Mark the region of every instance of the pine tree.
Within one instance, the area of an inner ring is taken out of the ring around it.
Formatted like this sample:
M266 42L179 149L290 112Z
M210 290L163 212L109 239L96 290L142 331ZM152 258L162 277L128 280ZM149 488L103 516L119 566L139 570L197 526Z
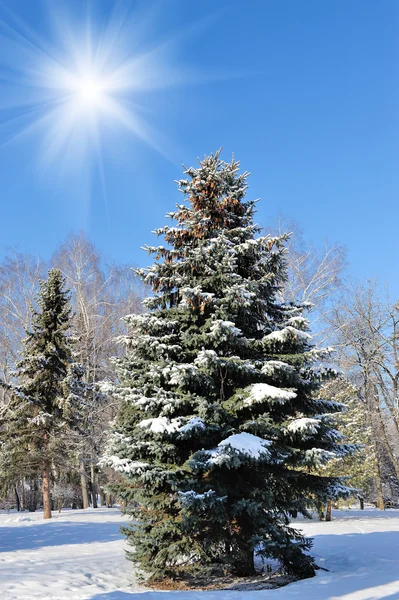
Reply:
M70 393L65 393L65 384L72 358L71 343L68 334L71 316L71 308L69 302L69 292L64 290L64 279L59 270L53 269L48 272L48 279L40 282L40 290L37 296L38 310L33 311L32 328L24 342L22 360L18 363L16 374L20 385L8 385L10 400L0 413L0 430L1 470L5 478L20 476L40 477L43 500L44 518L51 518L51 507L50 484L52 470L65 463L65 449L63 445L66 433L73 422L74 416Z
M117 363L120 386L115 391L122 403L104 462L123 474L122 482L115 490L126 502L135 524L124 529L133 548L128 557L155 578L184 577L208 565L243 575L254 574L254 551L260 558L278 558L286 572L299 576L312 576L316 565L307 551L312 544L290 525L290 516L298 511L307 516L318 501L347 491L339 478L315 476L310 470L331 458L352 451L350 446L337 443L340 435L330 427L330 414L342 409L340 404L313 397L329 370L313 370L312 366L329 352L312 348L302 306L282 303L280 293L285 275L285 237L263 236L254 221L255 201L245 200L247 173L239 174L238 162L224 163L217 153L201 160L198 168L185 169L186 178L177 183L189 201L167 215L178 223L155 230L167 243L146 249L157 258L151 267L137 271L154 292L145 302L147 314L127 316L126 357Z

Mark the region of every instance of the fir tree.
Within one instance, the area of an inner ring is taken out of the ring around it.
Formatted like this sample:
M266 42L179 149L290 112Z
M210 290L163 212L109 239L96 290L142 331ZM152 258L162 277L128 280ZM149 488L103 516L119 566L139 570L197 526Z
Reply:
M165 237L166 244L146 249L157 257L152 267L137 271L154 292L145 302L148 313L126 317L129 333L126 337L127 355L117 363L120 386L115 392L122 402L104 462L124 474L116 493L126 501L135 524L125 530L134 549L128 556L155 578L186 576L207 565L227 569L241 576L254 573L254 552L262 558L278 558L286 572L299 576L312 576L316 565L307 551L312 544L290 525L290 516L297 511L307 516L318 501L347 491L339 478L315 476L310 470L331 458L351 451L350 445L338 444L339 434L330 427L330 413L341 410L341 405L314 396L328 372L311 368L329 352L312 348L302 306L282 303L280 293L285 275L285 237L263 236L253 220L255 201L245 200L247 173L239 174L238 162L224 163L217 153L201 160L198 168L185 169L186 178L177 183L188 200L167 216L178 222L176 226L159 228L156 233Z
M69 292L64 290L64 279L59 270L53 269L48 272L48 279L40 282L40 290L37 296L38 310L33 311L32 328L24 342L22 360L18 363L16 374L20 385L8 385L10 400L0 414L1 471L6 479L15 476L40 476L43 500L44 518L51 518L51 507L50 484L52 470L65 463L65 435L75 416L71 400L71 392L65 393L66 380L72 359L71 344L68 334L71 316L71 308L69 302Z

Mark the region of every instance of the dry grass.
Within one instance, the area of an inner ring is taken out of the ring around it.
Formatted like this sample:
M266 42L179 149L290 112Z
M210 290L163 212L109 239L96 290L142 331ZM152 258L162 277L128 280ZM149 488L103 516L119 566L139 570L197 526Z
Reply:
M152 588L160 590L170 591L186 590L232 590L251 591L269 589L273 589L284 586L295 581L295 578L276 572L274 573L262 573L249 577L235 577L230 575L210 574L198 575L182 580L167 579L162 581L154 582L149 582Z

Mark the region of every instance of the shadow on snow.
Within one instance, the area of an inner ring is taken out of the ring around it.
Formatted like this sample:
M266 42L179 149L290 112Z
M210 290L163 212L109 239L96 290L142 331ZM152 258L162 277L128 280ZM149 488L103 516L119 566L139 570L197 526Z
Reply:
M246 598L253 600L333 600L348 599L356 596L356 600L399 600L399 531L382 532L315 535L314 554L319 565L329 569L328 572L320 570L315 578L299 581L279 589L258 591L247 589L242 584L240 590L199 591L166 591L126 592L118 591L94 594L89 600L180 600L242 600Z
M108 542L120 539L122 536L119 531L120 524L107 522L83 523L78 523L63 521L62 523L56 522L41 523L40 525L33 524L22 527L14 527L0 526L0 553L22 550L35 549L51 546L59 546L71 544L77 544L99 542Z

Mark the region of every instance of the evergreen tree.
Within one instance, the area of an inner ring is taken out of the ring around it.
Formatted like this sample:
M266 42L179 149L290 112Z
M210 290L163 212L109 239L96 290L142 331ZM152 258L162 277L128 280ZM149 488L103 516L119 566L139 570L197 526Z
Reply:
M201 160L198 168L185 169L186 178L177 183L189 201L167 215L178 223L155 231L164 237L167 244L146 249L157 258L151 267L137 271L154 292L145 302L148 313L126 317L129 333L125 339L127 354L118 363L120 409L104 462L124 474L116 493L125 500L135 523L125 531L134 549L128 556L155 578L186 576L207 565L224 568L243 576L254 573L254 552L262 558L278 558L286 572L299 576L314 575L314 559L306 553L312 544L290 525L290 516L297 511L307 516L316 502L347 491L339 478L319 477L310 471L331 458L351 452L351 446L338 443L339 435L330 425L330 414L340 410L342 405L314 396L322 381L331 373L312 367L329 352L312 348L302 306L283 303L280 294L285 275L285 236L261 236L260 228L254 223L255 201L245 200L247 173L238 174L239 164L234 160L229 164L222 161L217 153Z
M374 438L367 407L361 399L359 390L348 380L343 375L332 381L326 382L322 388L322 393L335 401L343 404L346 409L335 416L335 424L347 441L358 445L358 451L353 454L333 459L321 468L322 473L334 476L345 476L361 500L370 499L375 487L375 481L378 475L377 455Z
M48 279L40 282L40 290L37 296L38 311L33 311L32 328L24 342L22 361L18 362L16 374L20 385L7 385L10 395L10 401L2 410L0 416L0 434L1 470L5 479L17 476L40 476L43 500L44 518L51 518L51 502L50 489L51 471L65 463L65 442L66 434L75 417L71 392L66 392L65 388L68 369L72 362L71 341L67 334L70 326L71 312L69 301L69 292L64 290L64 279L59 270L53 269L48 272Z

